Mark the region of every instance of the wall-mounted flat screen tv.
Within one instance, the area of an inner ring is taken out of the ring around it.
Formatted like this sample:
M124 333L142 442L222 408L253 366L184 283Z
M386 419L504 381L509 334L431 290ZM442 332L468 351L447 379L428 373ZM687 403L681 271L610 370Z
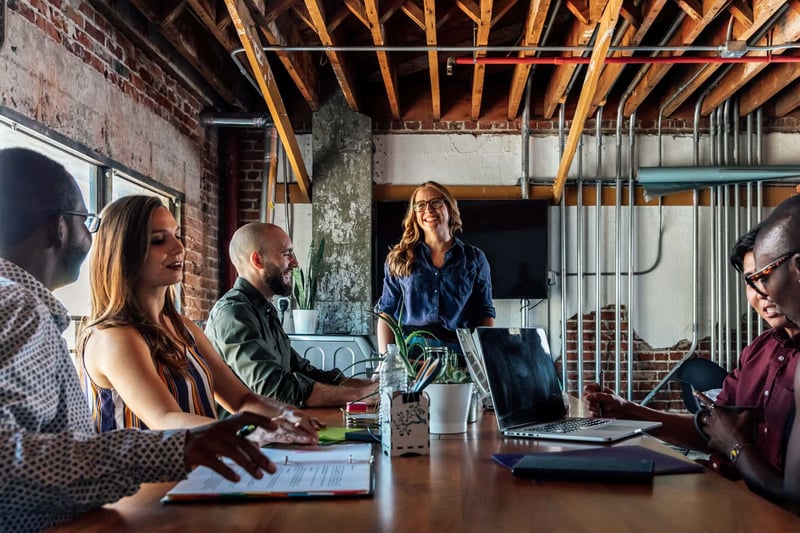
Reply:
M546 202L538 200L465 200L458 202L463 224L462 232L456 234L460 239L483 250L491 267L494 299L523 298L538 299L547 297L547 215L548 207ZM402 221L408 205L407 201L379 201L374 203L373 230L373 293L375 301L381 296L383 276L383 267L388 250L399 241L402 234Z

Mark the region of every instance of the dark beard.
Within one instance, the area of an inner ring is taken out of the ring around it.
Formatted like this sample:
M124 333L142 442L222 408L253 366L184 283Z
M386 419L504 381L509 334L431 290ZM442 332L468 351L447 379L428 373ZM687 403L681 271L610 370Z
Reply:
M289 296L291 293L291 284L288 284L283 281L283 272L277 267L273 265L269 265L269 267L265 269L262 278L264 282L275 295L282 296Z

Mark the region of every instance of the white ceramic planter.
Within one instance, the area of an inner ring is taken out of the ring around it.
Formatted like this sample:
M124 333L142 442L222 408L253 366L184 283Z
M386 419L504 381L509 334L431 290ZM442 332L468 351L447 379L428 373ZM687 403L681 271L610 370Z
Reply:
M437 433L441 434L466 432L467 422L472 397L473 383L465 383L461 384L432 384L424 388L430 399L430 433Z
M295 309L293 311L294 332L300 334L314 334L316 331L316 327L318 315L318 310Z

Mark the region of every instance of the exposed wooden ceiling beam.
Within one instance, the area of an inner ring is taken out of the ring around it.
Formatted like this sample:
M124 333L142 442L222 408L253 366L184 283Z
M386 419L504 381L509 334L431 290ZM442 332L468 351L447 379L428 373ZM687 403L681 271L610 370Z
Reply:
M347 58L340 52L333 50L327 50L326 54L345 98L349 106L355 111L359 111L360 107L358 102L356 88L348 63ZM333 47L338 46L338 41L333 34L327 30L324 8L322 4L322 0L305 0L305 4L320 40L323 46Z
M486 66L483 64L475 64L473 68L471 108L471 114L472 120L478 120L480 117L480 112L484 87L485 70ZM491 27L493 0L480 0L480 20L478 27L476 41L476 45L480 47L488 45L489 35ZM486 51L476 51L476 57L485 57Z
M427 54L428 60L431 84L432 118L437 121L441 119L441 101L439 73L438 53L434 50L429 50ZM437 33L436 4L435 0L424 0L424 11L426 42L428 46L437 46Z
M245 81L228 57L228 52L215 43L215 39L208 37L209 30L202 25L200 21L185 9L184 3L167 3L150 0L130 0L132 4L153 24L187 62L228 102L236 107L243 108L247 103L240 97Z
M408 0L402 4L401 8L402 12L406 14L410 20L416 24L421 30L425 31L425 16L422 10L411 0Z
M800 83L796 82L775 100L775 116L782 117L800 107Z
M316 64L310 52L278 50L274 53L281 62L298 89L311 110L316 112L319 108L319 79ZM246 3L255 22L262 35L271 46L298 46L303 44L302 38L296 26L285 16L280 17L269 20L265 15L268 8L263 0L247 0Z
M763 105L774 96L780 92L797 79L800 78L800 64L796 63L783 63L775 66L757 78L756 82L747 88L740 97L740 115L745 116Z
M197 95L206 104L218 109L235 108L246 109L254 102L257 92L252 90L243 79L238 83L234 83L228 89L235 95L229 101L200 74L190 62L185 59L165 37L156 24L151 23L142 13L127 0L89 0L92 7L114 26L120 30L136 47L140 49L168 74Z
M494 5L492 9L492 19L491 24L493 28L498 21L499 21L517 4L518 0L496 0Z
M386 1L382 2L382 11L380 15L380 20L381 24L385 24L391 17L407 3L414 3L410 0L392 0L387 3Z
M698 0L676 0L676 2L683 11L693 20L697 22L702 19L703 7L702 3Z
M638 26L629 26L620 42L621 46L636 46L640 44L658 16L666 3L666 0L647 0L642 5L643 16ZM624 64L605 64L594 96L588 111L588 116L593 115L599 105L604 105L609 92L617 81L625 66ZM624 51L611 54L616 57L633 56L633 51Z
M551 0L531 0L527 14L521 44L523 46L537 46L541 37ZM517 64L514 69L509 95L508 112L507 116L510 121L516 118L524 93L531 65ZM535 57L535 52L531 51L518 52L518 57Z
M264 0L264 8L263 13L267 22L272 22L294 6L299 0Z
M689 17L685 18L676 32L668 41L667 46L690 46L731 0L703 0L703 16L698 22ZM623 110L624 116L630 116L645 100L669 71L673 64L663 64L643 65L642 68L646 71L628 99ZM677 51L669 53L673 56L680 56L684 52Z
M567 8L580 23L586 25L590 24L590 13L589 0L566 0L565 4Z
M271 116L285 149L288 161L296 177L302 195L307 201L311 199L310 181L293 128L270 67L263 51L263 46L255 30L255 23L244 0L224 0L243 46L260 89L269 109Z
M579 140L582 135L588 109L590 105L600 77L602 65L610 47L617 21L620 15L622 0L610 0L606 6L599 23L598 35L591 56L590 62L587 67L586 74L574 116L553 186L553 199L556 204L560 201L563 191Z
M686 73L672 83L665 93L671 97L677 94L664 109L664 115L670 116L674 113L723 65L718 63L704 65L687 65ZM733 40L748 40L763 26L787 0L754 0L754 10L757 14L756 19L749 29L736 21L733 26L732 36ZM727 38L728 21L718 20L712 34L706 39L704 44L715 43L724 43Z
M481 20L480 13L480 8L478 4L473 0L454 0L457 7L465 14L476 24L480 24Z
M544 108L543 115L546 120L552 118L558 105L563 101L567 87L572 76L578 65L574 64L556 65L549 81L544 98ZM581 46L589 43L606 5L609 0L596 0L590 4L590 24L584 24L577 20L573 20L568 31L565 44L569 46ZM566 56L579 55L568 52L562 55Z
M717 85L707 96L702 105L701 114L706 115L735 93L758 74L768 67L768 63L748 63L734 65ZM777 43L791 43L800 39L800 0L791 0L790 6L769 37L769 42L766 37L760 40L759 44L766 45L770 42ZM758 51L748 55L765 56L764 52ZM776 50L771 53L777 55L783 54L785 50Z
M396 120L400 120L400 109L396 70L392 61L387 52L379 50L376 52L381 73L385 87L390 110L392 117ZM373 41L376 46L386 46L383 24L380 21L380 16L378 10L378 0L365 0L365 11Z

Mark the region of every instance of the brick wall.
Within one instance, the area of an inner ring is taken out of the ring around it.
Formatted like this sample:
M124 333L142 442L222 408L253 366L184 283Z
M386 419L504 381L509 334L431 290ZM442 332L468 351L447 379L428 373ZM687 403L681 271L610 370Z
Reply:
M176 80L106 20L87 1L11 0L7 2L10 17L20 16L40 29L45 36L64 51L64 57L74 56L90 71L95 71L103 77L83 76L83 86L72 87L67 80L41 76L37 87L0 84L3 89L3 104L144 175L167 184L185 194L182 225L187 239L187 264L184 288L184 310L191 319L204 319L219 291L218 222L219 170L218 138L214 131L200 127L199 115L208 100ZM124 102L126 110L101 108L107 102L91 100L101 93L107 95L108 89L90 85L97 79L115 87L113 102ZM192 163L190 173L176 178L176 168L186 168L187 164L177 149L179 145L201 161L199 172ZM13 49L18 36L10 34L3 53L18 56L29 51ZM134 118L147 122L139 131L133 131ZM22 65L20 72L37 71L34 65ZM64 58L46 57L46 61L65 63ZM120 125L126 125L126 119L131 122L131 131L125 131ZM169 132L163 133L165 122Z
M239 221L241 225L259 220L259 209L261 192L262 176L264 168L264 131L260 129L247 129L240 132L239 153L239 194L238 198L239 208Z
M670 347L655 348L638 338L634 332L633 355L633 375L632 400L639 402L685 357L691 344L690 340L683 340ZM616 368L615 359L615 310L612 305L601 310L600 345L601 367L605 386L614 389ZM585 384L596 380L595 347L597 342L595 312L583 315L583 353L584 365L583 378ZM567 356L568 390L577 394L578 366L578 340L577 317L573 316L567 321ZM669 381L656 395L648 405L655 409L670 411L685 411L681 395L681 387L678 382ZM620 328L620 339L621 359L620 366L621 376L619 389L624 395L627 390L628 376L627 367L628 333L627 310L622 305ZM710 355L710 340L706 338L698 341L695 356L708 359ZM561 360L557 364L559 376L561 372ZM730 344L735 351L734 341Z

